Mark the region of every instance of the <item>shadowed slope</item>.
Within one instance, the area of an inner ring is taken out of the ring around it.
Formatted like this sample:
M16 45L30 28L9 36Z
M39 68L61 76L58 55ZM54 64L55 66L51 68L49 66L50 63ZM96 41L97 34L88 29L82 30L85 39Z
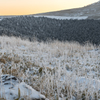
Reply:
M97 45L100 44L100 20L61 20L46 18L41 17L37 18L30 16L21 16L19 17L9 18L1 20L0 23L0 35L17 36L17 37L26 38L33 42L35 36L35 39L36 37L38 41L58 40L61 41L76 41L83 44L83 43L87 42L87 41Z

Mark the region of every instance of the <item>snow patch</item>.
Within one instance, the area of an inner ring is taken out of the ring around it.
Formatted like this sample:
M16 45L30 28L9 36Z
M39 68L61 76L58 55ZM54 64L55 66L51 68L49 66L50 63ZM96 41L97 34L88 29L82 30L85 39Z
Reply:
M0 22L2 20L0 17Z
M80 16L72 17L60 16L33 16L36 17L44 17L53 19L66 20L67 19L68 20L72 19L73 20L77 19L78 20L87 19L89 17L87 16Z
M6 98L6 100L12 100L16 98L18 98L18 90L20 90L20 97L25 97L26 96L31 98L32 99L44 99L45 100L46 99L44 95L40 94L39 92L35 90L30 86L23 82L21 82L14 76L6 74L7 75L1 75L0 84L0 93L2 97Z

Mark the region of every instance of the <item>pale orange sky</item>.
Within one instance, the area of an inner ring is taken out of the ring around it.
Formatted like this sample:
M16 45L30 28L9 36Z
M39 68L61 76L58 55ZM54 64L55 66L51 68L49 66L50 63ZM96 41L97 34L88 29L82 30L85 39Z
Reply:
M98 1L99 0L0 0L0 15L19 15L32 14L45 12L54 11L68 9L82 7L87 5Z

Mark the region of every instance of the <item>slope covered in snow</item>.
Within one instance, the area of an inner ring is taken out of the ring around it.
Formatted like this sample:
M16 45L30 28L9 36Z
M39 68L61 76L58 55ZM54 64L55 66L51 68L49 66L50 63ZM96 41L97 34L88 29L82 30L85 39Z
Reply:
M58 97L59 99L60 100L64 100L68 99L75 100L81 100L82 98L86 98L86 100L90 99L95 100L99 100L100 98L100 47L98 46L94 46L91 44L87 44L83 46L77 43L62 42L56 41L43 43L45 42L41 42L33 41L35 42L30 42L26 40L21 40L20 38L8 37L0 37L0 68L1 72L0 74L2 79L0 83L0 92L0 96L3 97L10 95L11 98L15 97L15 98L19 97L18 94L20 94L20 97L24 97L24 91L30 98L35 97L39 97L37 92L34 90L40 91L40 93L44 94L48 99L53 100L57 100ZM40 94L40 96L44 98L44 96ZM9 76L8 74L12 75L14 76ZM8 75L6 78L6 74ZM33 94L36 93L36 95ZM30 99L25 99L28 100Z

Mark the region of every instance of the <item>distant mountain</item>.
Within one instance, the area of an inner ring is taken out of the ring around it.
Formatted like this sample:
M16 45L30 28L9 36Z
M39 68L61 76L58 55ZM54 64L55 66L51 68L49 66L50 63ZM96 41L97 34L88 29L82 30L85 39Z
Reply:
M49 16L60 16L73 17L77 17L88 16L88 19L100 19L100 1L97 2L92 4L79 8L64 10L60 11L48 12L48 13L34 14L36 15Z
M70 9L58 11L43 13L36 14L26 15L22 15L22 16L35 16L38 17L36 16L40 17L38 16L43 17L44 16L45 17L59 19L98 19L96 20L100 19L100 0L97 2L92 4L79 8ZM16 15L17 16L13 15L8 15L10 16L0 16L0 20L2 20L4 18L9 18L16 17L21 15Z

